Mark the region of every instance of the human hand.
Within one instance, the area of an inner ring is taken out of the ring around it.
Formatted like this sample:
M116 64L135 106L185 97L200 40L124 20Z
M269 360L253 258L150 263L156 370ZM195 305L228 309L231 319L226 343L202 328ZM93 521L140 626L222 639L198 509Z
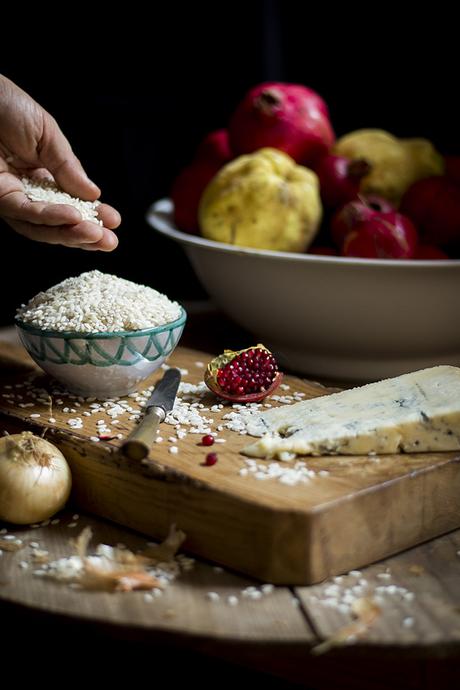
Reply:
M48 203L28 200L21 182L21 176L40 178L52 176L61 189L71 195L87 201L95 201L100 195L100 190L88 177L54 118L29 96L4 76L0 75L0 216L17 232L33 240L89 250L111 251L118 245L118 239L112 229L118 227L121 221L119 213L113 208L105 204L98 205L98 215L104 225L82 220L80 212L71 205Z

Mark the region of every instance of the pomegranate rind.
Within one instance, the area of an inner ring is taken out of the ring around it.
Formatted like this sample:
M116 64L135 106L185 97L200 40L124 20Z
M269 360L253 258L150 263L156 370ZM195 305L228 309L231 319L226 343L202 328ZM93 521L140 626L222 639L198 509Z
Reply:
M222 368L238 356L247 351L257 349L261 349L271 353L264 345L259 343L257 345L237 351L233 351L229 349L225 349L223 353L214 358L208 365L205 375L205 384L208 378L214 378L217 385L217 378L218 370Z
M205 382L208 388L218 397L232 402L244 404L249 403L259 402L272 393L281 383L283 379L283 373L278 371L271 385L266 390L254 393L243 395L230 394L222 390L221 388L215 379L205 377Z
M259 344L237 351L227 349L221 354L211 360L207 367L204 378L204 382L211 391L220 398L231 401L243 403L258 402L274 391L281 382L283 377L281 372L277 372L273 381L266 390L243 395L231 394L223 390L218 383L217 379L219 370L244 352L257 349L264 350L272 354L270 350L260 343Z

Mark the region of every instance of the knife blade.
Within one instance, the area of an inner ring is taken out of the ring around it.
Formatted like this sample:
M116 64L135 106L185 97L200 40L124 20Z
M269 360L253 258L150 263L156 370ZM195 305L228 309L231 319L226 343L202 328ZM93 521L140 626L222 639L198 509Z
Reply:
M161 380L157 383L153 392L145 407L145 413L143 419L121 446L123 454L133 460L141 460L147 456L154 441L157 429L160 423L163 422L167 415L173 408L181 377L180 369L174 368L170 368L166 372Z

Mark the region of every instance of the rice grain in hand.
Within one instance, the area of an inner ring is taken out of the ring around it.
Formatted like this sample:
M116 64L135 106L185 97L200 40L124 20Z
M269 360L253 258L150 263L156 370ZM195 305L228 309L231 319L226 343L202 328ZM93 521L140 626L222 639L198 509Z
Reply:
M54 204L64 204L73 206L80 212L82 219L96 223L102 226L103 222L98 217L98 213L97 209L100 204L100 201L85 201L78 198L74 197L60 189L52 180L39 180L22 177L21 181L23 185L26 196L32 201L39 201Z

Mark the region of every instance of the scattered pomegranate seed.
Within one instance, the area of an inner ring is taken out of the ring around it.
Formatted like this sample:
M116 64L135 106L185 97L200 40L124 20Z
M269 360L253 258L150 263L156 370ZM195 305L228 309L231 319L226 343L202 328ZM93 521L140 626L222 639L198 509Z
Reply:
M218 458L217 453L213 452L207 454L205 460L201 465L204 466L211 466L217 463Z
M213 436L209 434L205 435L204 435L201 440L201 444L204 446L209 446L213 445L215 440Z

